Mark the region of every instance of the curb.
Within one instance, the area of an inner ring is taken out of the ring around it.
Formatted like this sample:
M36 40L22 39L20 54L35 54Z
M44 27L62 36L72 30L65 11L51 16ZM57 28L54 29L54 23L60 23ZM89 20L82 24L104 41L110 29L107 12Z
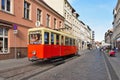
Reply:
M117 76L118 76L119 80L120 80L120 64L118 62L120 62L120 61L116 62L118 61L114 61L117 60L115 58L117 57L109 57L109 56L106 52L105 54L108 60L112 66L114 70L115 71Z

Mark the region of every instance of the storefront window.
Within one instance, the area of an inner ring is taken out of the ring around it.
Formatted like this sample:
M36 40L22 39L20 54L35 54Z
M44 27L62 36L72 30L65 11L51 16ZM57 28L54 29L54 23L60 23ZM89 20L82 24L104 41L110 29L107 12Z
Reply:
M7 53L8 51L8 29L4 28L0 28L0 53Z

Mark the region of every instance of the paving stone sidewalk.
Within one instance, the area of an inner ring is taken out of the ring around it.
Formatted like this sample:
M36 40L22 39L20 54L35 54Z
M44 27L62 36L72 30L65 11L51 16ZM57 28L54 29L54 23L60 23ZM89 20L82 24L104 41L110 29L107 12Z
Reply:
M27 65L33 63L29 61L28 62L28 58L22 58L18 59L12 59L4 60L0 60L0 72L2 70L16 68L14 67L19 67Z
M119 80L120 80L120 52L117 52L115 57L111 57L107 54L109 53L106 53L107 57L110 62L110 63L115 71L117 75L119 78Z

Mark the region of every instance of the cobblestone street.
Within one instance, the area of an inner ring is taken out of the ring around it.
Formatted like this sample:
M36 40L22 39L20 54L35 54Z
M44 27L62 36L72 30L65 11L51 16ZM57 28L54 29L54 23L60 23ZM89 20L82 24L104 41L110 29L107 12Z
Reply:
M120 67L119 62L120 61L119 58L120 57L119 53L116 53L116 57L108 57L110 56L106 53L98 51L100 50L95 49L93 50L87 50L81 51L78 53L82 55L80 56L75 56L62 61L62 63L58 61L59 62L51 62L53 63L47 62L31 62L27 60L27 58L20 59L16 59L6 60L0 61L0 80L49 80L47 79L52 80L119 80L120 71L119 68ZM57 64L59 65L56 65Z
M49 80L47 79L52 80L109 80L108 74L105 66L105 62L103 58L104 58L102 54L103 53L101 53L97 50L90 50L92 51L88 51L80 57L66 63L56 67L50 70L39 75L35 76L28 80Z

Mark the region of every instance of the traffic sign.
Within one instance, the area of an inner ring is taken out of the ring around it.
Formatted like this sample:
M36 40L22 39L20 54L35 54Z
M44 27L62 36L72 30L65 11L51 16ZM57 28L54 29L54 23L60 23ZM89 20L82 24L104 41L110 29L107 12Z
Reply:
M18 33L17 26L15 23L13 26L13 33L16 34Z
M13 30L17 30L17 25L15 23L13 26Z

